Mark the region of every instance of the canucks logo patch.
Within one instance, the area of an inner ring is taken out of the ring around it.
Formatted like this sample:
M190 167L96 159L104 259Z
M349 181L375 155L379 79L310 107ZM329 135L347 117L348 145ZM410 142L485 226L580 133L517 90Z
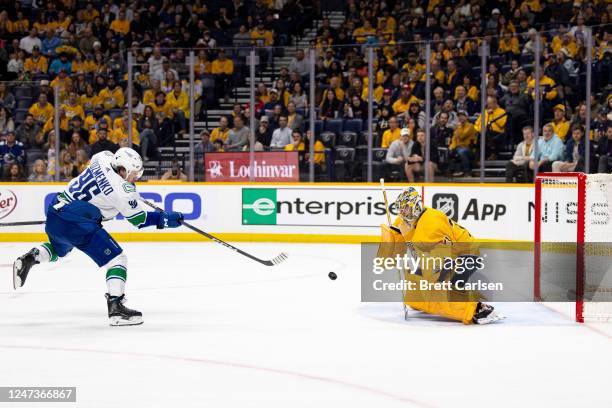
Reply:
M123 188L126 193L132 193L136 192L136 188L135 188L134 184L125 182L127 183L125 183L123 184Z
M138 205L137 201L135 200L132 200L128 201L129 204L132 209L135 209Z

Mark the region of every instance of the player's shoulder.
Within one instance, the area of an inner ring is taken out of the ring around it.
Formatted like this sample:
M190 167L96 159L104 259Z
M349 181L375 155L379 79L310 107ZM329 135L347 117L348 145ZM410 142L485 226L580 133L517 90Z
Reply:
M424 218L428 220L433 220L448 221L448 216L443 212L437 209L430 207L424 207L424 212L423 210L422 218Z

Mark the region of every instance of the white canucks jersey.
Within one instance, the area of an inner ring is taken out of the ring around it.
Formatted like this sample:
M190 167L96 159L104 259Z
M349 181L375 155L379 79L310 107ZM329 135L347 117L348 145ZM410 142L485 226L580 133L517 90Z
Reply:
M112 168L113 154L106 150L93 156L88 167L78 176L69 182L67 187L59 196L59 201L70 202L77 200L89 202L100 210L104 220L113 219L119 212L131 223L138 226L146 221L146 212L143 208L134 184L126 181Z

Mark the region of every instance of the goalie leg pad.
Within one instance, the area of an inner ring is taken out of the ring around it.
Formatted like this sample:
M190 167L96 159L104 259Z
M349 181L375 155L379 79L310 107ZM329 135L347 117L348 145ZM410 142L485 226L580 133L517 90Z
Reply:
M465 324L471 324L479 302L405 302L411 308L430 314L445 317L453 320L460 321Z

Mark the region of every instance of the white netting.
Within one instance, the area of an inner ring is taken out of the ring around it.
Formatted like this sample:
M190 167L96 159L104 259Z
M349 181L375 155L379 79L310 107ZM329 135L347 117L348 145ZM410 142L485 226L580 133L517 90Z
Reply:
M581 278L584 286L582 316L577 315L577 318L604 320L612 319L612 207L612 175L605 174L587 175L582 182L579 175L557 176L541 176L541 218L540 224L541 237L540 266L540 295L543 301L552 301L575 300ZM584 211L584 224L583 237L579 230L578 215L579 211ZM579 197L579 185L584 181L584 207ZM584 254L584 261L577 265L577 258L582 250ZM576 245L579 238L584 238L585 246Z

